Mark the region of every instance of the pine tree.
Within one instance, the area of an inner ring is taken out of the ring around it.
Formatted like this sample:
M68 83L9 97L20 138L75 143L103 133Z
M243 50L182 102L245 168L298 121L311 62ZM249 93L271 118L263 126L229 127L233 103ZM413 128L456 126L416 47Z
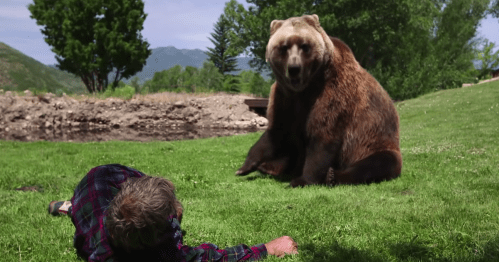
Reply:
M239 75L226 75L224 79L223 86L224 91L230 93L239 93L241 90Z
M237 62L236 57L230 49L229 33L230 31L227 21L222 13L215 25L214 30L215 32L210 34L213 37L208 39L214 44L215 48L208 48L209 51L205 53L209 56L209 58L224 76L227 73L239 70L236 67Z

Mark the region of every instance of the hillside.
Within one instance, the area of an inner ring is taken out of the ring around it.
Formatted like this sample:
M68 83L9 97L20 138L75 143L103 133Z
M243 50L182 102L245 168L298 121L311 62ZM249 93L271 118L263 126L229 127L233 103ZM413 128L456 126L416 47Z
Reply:
M80 78L68 73L45 65L9 46L4 43L0 42L0 89L15 91L20 91L28 89L35 90L43 90L48 92L57 93L67 92L72 93L81 93L86 91L85 87Z

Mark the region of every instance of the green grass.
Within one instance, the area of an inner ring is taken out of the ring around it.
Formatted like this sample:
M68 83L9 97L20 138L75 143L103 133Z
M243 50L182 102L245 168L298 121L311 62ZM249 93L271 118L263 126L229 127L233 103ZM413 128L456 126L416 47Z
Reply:
M7 91L22 91L29 89L34 92L51 92L57 94L62 94L62 92L71 93L86 93L86 88L80 78L72 74L53 68L47 66L25 55L19 51L1 42L0 43L0 73L4 76L0 80L0 89Z
M243 178L234 176L234 172L242 163L250 146L258 139L261 133L240 136L175 142L107 142L81 143L0 141L0 239L1 261L75 261L76 257L72 244L73 226L68 217L51 217L46 213L49 201L69 199L75 186L91 167L109 163L120 163L131 166L151 175L168 177L176 186L178 196L186 209L182 227L187 233L184 239L186 244L197 245L206 241L224 247L241 243L254 244L265 242L282 235L292 236L299 244L299 256L289 256L284 259L271 258L267 261L495 261L499 260L499 83L489 83L471 87L437 92L397 104L401 120L401 147L404 159L404 167L401 177L395 180L371 185L329 187L317 186L294 189L287 188L287 183L256 173ZM13 189L37 184L44 192L21 192Z

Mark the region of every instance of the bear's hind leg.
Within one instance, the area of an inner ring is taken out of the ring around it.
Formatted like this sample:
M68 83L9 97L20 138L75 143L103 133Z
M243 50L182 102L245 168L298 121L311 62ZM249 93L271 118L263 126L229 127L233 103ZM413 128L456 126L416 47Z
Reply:
M330 176L332 175L330 183L334 185L345 184L368 184L374 182L379 182L396 178L400 175L402 167L402 159L399 152L387 151L381 151L373 154L368 157L357 162L343 170L334 170Z

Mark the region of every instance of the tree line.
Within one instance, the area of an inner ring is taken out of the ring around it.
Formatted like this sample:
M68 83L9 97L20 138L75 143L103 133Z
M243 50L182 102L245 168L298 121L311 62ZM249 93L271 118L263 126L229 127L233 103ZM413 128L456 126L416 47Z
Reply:
M202 68L198 68L190 66L183 67L178 65L162 71L155 73L152 79L145 81L141 86L138 77L132 79L130 85L135 88L137 93L154 93L167 91L172 92L186 92L191 93L196 92L200 92L204 93L208 92L245 93L251 93L263 97L268 97L272 79L267 81L258 73L254 71L245 70L239 73L239 75L222 74L212 61L205 61ZM123 82L120 86L124 86Z
M142 86L152 92L163 90L184 90L189 92L210 91L238 92L247 90L264 95L268 94L271 81L265 81L259 74L244 72L237 76L230 73L238 70L235 65L235 57L242 54L252 57L250 65L259 72L270 67L265 61L265 48L269 38L271 20L316 13L320 18L321 25L329 35L340 38L350 46L360 64L373 74L394 99L406 99L437 90L459 87L464 83L477 81L488 76L499 64L499 51L493 52L495 45L477 36L477 29L482 19L489 14L499 19L499 0L340 0L336 1L320 0L247 0L250 5L248 9L235 0L230 0L214 27L210 40L216 47L208 49L209 61L200 68L177 66L156 74ZM121 79L128 78L140 71L151 52L149 45L140 34L147 16L143 11L144 3L140 0L112 0L108 1L92 0L83 1L75 0L54 1L48 0L36 0L28 6L32 17L37 20L37 24L43 26L42 33L46 36L45 40L56 54L59 68L80 76L90 93L104 91L109 82L107 76L110 71L116 73L110 86L116 87ZM481 70L474 69L473 60L482 61Z
M269 26L272 20L307 14L315 14L319 16L321 25L328 34L339 38L349 45L361 65L373 74L394 99L406 99L437 90L459 87L464 83L475 82L480 78L486 77L499 63L499 52L492 53L494 45L477 36L477 29L480 22L488 13L499 19L499 1L479 0L343 0L336 1L318 0L247 0L251 5L247 9L235 0L226 3L224 14L232 31L230 35L231 48L237 53L243 52L253 57L250 64L260 70L269 67L265 60L265 49L270 33ZM474 70L473 59L483 62L481 70Z

